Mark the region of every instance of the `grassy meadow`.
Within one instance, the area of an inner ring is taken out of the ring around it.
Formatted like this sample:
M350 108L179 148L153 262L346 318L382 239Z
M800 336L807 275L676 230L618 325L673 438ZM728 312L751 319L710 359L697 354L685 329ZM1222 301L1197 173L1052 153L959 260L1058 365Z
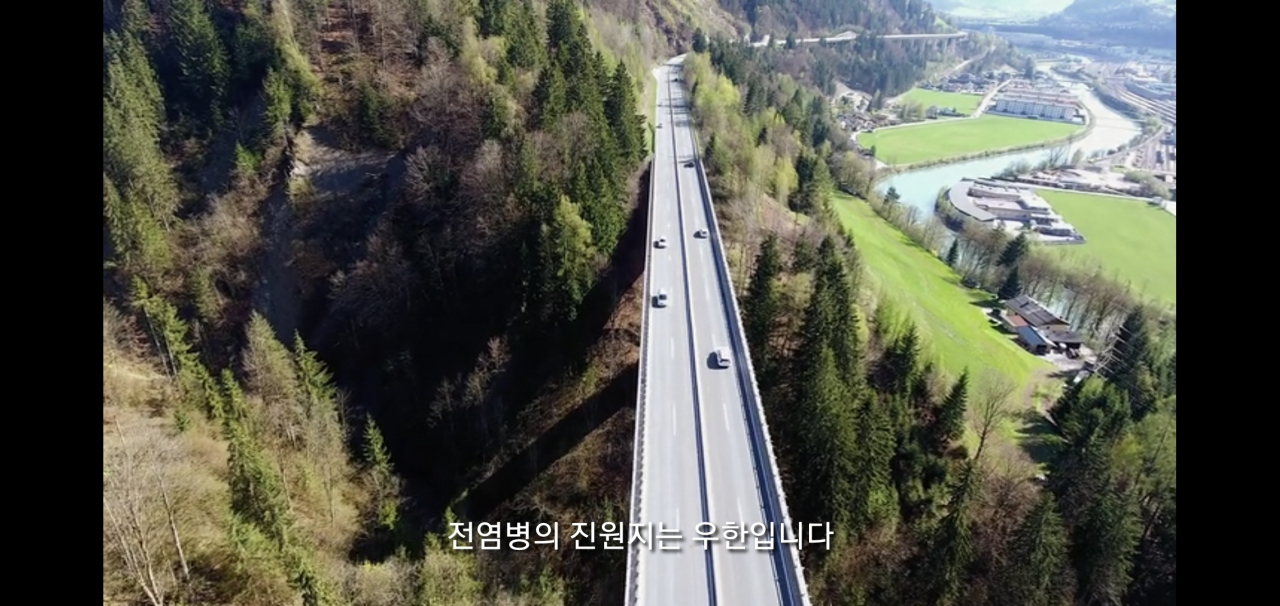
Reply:
M1072 223L1085 238L1086 244L1047 247L1057 257L1068 263L1099 266L1119 279L1130 283L1136 292L1169 305L1176 305L1176 216L1138 200L1055 190L1038 190L1041 194L1067 222Z
M914 88L903 95L902 100L908 100L920 103L927 108L933 106L953 108L966 115L971 115L976 111L983 95L948 92L918 88Z
M1001 372L1023 387L1036 379L1037 372L1052 371L1052 364L1033 356L1015 344L1010 337L995 330L984 315L985 311L979 304L990 299L988 294L960 286L958 275L937 257L915 244L905 235L877 215L865 201L840 193L835 195L834 206L843 225L850 230L878 296L889 299L917 323L922 337L936 356L941 367L954 378L967 367L975 379L985 367Z
M1083 129L1083 125L991 115L982 115L975 118L922 123L917 125L880 129L875 132L858 134L858 142L866 148L875 147L878 159L890 165L899 165L933 161L1013 147L1031 145L1063 138Z

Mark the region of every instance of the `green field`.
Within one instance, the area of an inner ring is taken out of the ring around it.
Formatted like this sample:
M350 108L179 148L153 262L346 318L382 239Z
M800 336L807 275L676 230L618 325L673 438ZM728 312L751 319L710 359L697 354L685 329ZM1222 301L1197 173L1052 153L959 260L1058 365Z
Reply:
M984 368L993 368L1022 385L1028 385L1035 377L1036 371L1052 370L1052 364L1031 355L990 325L978 303L990 300L990 295L962 287L956 274L942 261L912 242L896 228L876 215L866 202L838 193L834 199L834 205L842 223L851 231L877 292L911 316L944 370L954 378L967 367L976 379Z
M1135 291L1168 304L1176 304L1176 216L1137 200L1054 190L1038 190L1041 194L1067 222L1072 223L1086 239L1086 244L1047 247L1056 256L1068 262L1098 266L1131 284Z
M948 92L917 88L914 88L903 95L903 100L911 100L921 103L927 108L931 106L937 106L943 108L953 108L964 115L971 115L976 111L983 95L968 94Z
M990 115L982 115L975 118L942 121L894 128L881 129L875 132L858 134L858 142L866 148L875 147L878 159L892 165L911 164L948 158L1017 146L1031 145L1063 138L1085 128L1081 125L1049 121Z

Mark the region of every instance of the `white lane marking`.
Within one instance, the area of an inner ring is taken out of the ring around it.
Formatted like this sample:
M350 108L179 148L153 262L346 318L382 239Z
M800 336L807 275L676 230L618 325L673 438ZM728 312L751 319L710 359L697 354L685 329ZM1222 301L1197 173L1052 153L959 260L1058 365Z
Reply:
M729 416L728 409L729 411L729 406L722 402L721 406L723 415L726 432L731 431L730 427Z

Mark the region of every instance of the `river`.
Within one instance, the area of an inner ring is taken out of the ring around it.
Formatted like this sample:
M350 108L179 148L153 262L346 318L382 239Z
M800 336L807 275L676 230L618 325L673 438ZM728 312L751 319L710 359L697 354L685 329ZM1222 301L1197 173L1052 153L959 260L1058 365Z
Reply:
M990 177L1019 162L1035 165L1047 160L1054 151L1050 149L1038 149L925 168L895 175L880 183L877 188L882 194L893 186L901 197L902 202L919 209L927 216L933 213L938 192L964 178ZM1140 125L1104 104L1086 84L1058 79L1061 83L1074 93L1082 102L1096 123L1089 135L1071 146L1064 157L1069 158L1078 149L1083 149L1086 156L1098 151L1110 151L1131 140L1142 131Z

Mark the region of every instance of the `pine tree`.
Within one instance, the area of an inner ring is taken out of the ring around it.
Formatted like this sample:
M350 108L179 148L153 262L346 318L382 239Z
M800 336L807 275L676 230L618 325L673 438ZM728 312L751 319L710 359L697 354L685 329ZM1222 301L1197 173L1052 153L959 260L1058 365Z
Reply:
M1129 394L1135 420L1139 420L1153 409L1152 395L1143 391L1140 381L1144 371L1148 372L1152 364L1152 346L1148 319L1142 307L1135 307L1125 318L1112 341L1107 361L1100 370L1100 374Z
M692 48L694 53L701 54L707 51L707 39L705 34L701 28L696 28L693 35L692 42Z
M507 59L513 66L525 69L532 69L544 60L544 49L542 41L542 29L531 0L508 1L507 7L506 28Z
M1029 248L1029 243L1025 233L1020 233L1006 245L997 261L997 266L1004 267L1013 267L1018 265L1028 252Z
M107 58L103 105L103 170L118 190L121 198L127 204L137 205L138 221L164 227L172 223L178 200L177 187L160 148L160 128L163 120L162 105L157 79L139 42L131 37L119 38L112 35L107 40Z
M233 512L255 525L262 532L282 547L286 545L291 521L284 484L275 469L268 461L268 457L259 447L241 422L231 422L228 448L229 454L229 475L228 482L231 492L231 504Z
M620 158L626 165L640 160L644 153L643 118L634 112L637 105L634 89L635 85L624 64L619 61L609 81L609 88L605 103L605 115L619 149Z
M966 370L960 376L952 387L947 397L937 409L936 416L928 430L930 446L933 452L940 454L946 451L949 445L963 436L965 415L967 405L968 371Z
M959 239L955 238L948 249L945 257L945 261L948 266L955 268L959 258Z
M508 8L509 0L479 0L477 13L475 17L478 33L483 37L503 36L506 31L506 19Z
M891 462L895 454L896 437L892 419L886 403L877 401L865 401L858 404L854 413L853 435L857 436L858 444L853 456L850 482L853 500L849 515L850 531L856 535L892 520L898 498L891 475Z
M773 369L775 357L771 344L774 324L781 310L781 301L776 280L783 270L777 244L776 235L770 233L761 246L742 307L744 330L762 386L772 385L775 379Z
M999 288L997 294L998 298L1006 301L1017 297L1022 294L1022 285L1018 267L1016 266L1011 269L1006 278Z
M541 289L544 293L542 313L548 327L561 326L576 319L579 305L589 289L594 276L596 252L592 239L591 226L581 217L577 206L566 197L561 197L549 221L542 226L540 244Z
M203 127L216 127L219 120L229 75L227 52L219 36L204 0L174 0L168 13L173 58L178 70L178 77L182 92L182 104L188 115Z
M958 484L953 491L948 513L942 520L933 535L923 573L929 578L928 589L929 603L938 606L951 606L957 603L967 580L967 570L974 557L974 547L972 541L972 530L969 512L977 480L971 462L962 473Z
M850 483L855 477L852 467L854 453L847 392L839 376L833 352L819 340L814 357L810 358L808 369L798 378L795 433L800 441L798 467L806 471L796 478L807 520L830 521L837 526L845 526L857 494Z
M1059 515L1052 494L1045 492L1014 533L1007 558L1006 568L999 584L1004 603L1012 605L1033 606L1056 606L1063 603L1066 596L1061 583L1063 568L1067 561L1068 549L1066 531Z
M547 130L555 126L559 120L566 112L567 105L565 80L558 67L554 64L549 64L543 67L533 93L536 107L536 125L539 129Z
M1127 491L1109 481L1106 488L1093 495L1093 504L1088 511L1082 525L1072 536L1074 562L1079 575L1078 598L1086 604L1118 604L1131 580L1132 558L1135 552L1140 532L1135 504Z
M901 395L906 395L913 378L917 375L920 353L919 335L915 324L909 322L902 334L890 345L880 361L881 387L890 394Z
M382 530L393 530L399 522L398 484L382 434L372 416L367 416L364 434L364 460L374 492L374 499L372 515L376 527Z

